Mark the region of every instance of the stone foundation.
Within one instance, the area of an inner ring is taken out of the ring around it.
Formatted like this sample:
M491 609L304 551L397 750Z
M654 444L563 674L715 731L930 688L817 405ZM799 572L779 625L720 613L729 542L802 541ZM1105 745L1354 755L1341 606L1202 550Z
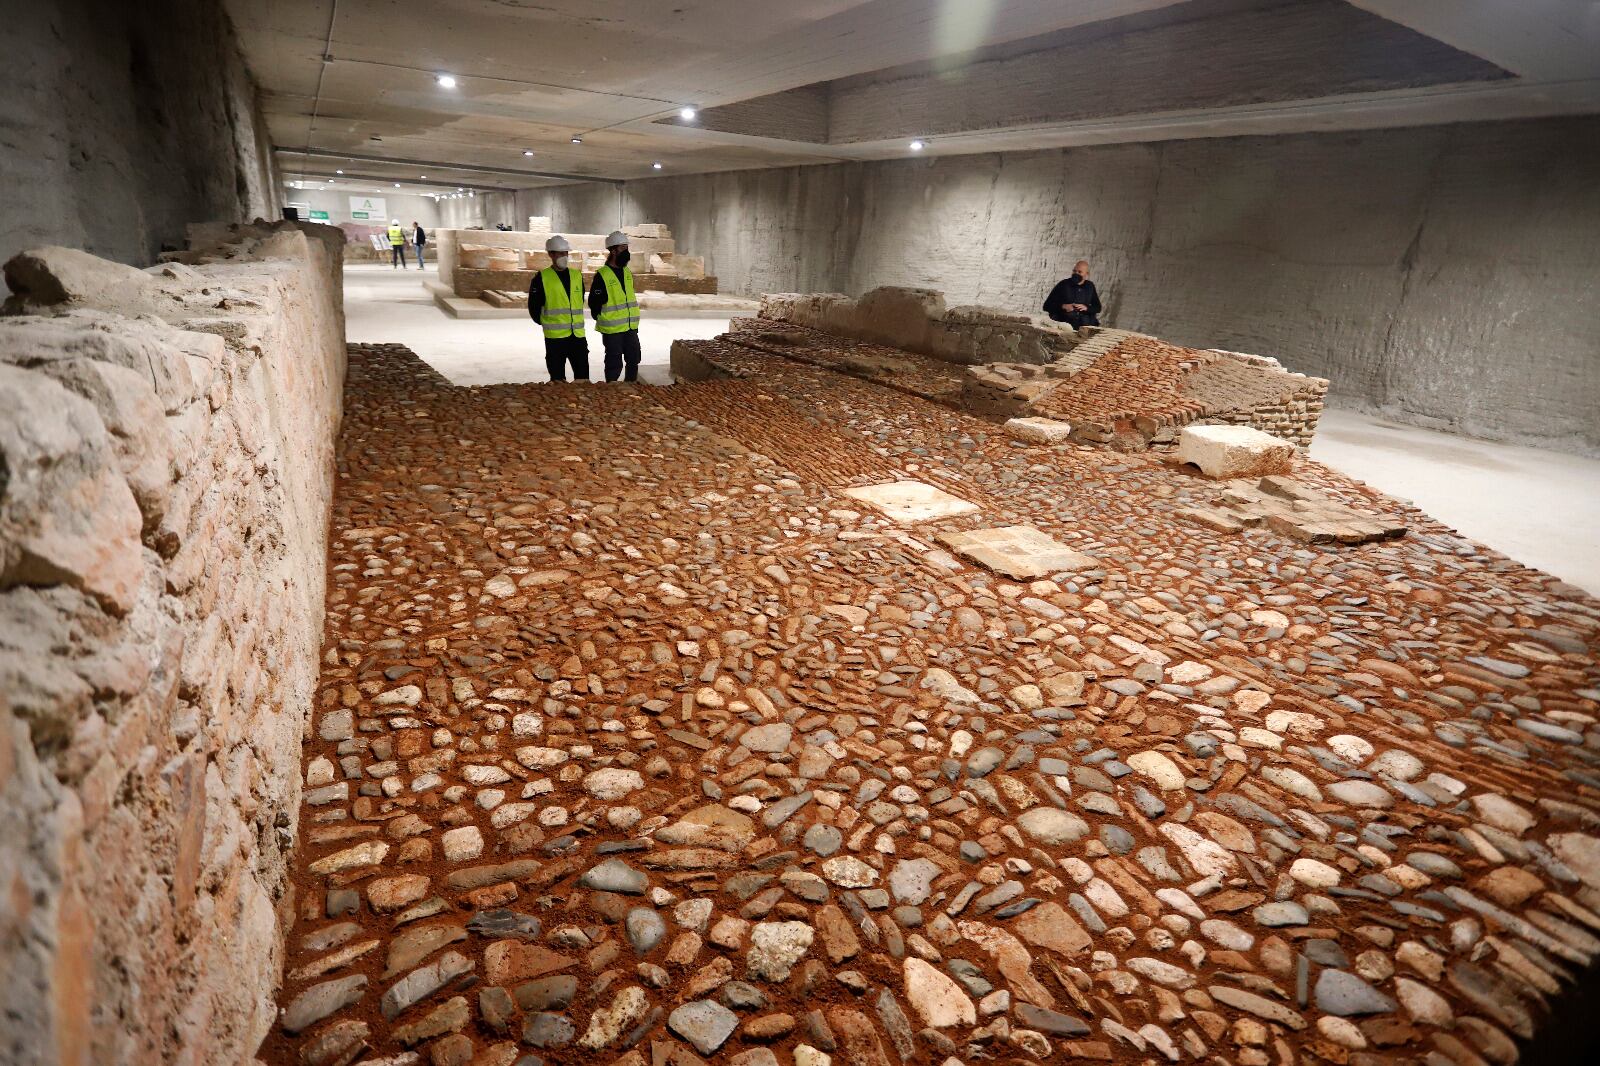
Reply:
M810 327L848 338L882 344L960 364L973 365L1001 362L1048 364L1069 353L1081 338L1070 327L1036 316L977 306L947 308L943 294L932 290L880 286L855 299L836 293L799 294L789 293L766 294L762 300L761 318Z
M340 282L342 235L331 227L287 224L203 228L185 261L139 271L57 247L21 254L5 267L14 294L0 323L0 692L0 1015L0 1063L236 1063L250 1059L271 1022L282 961L282 927L292 903L286 869L300 804L299 751L317 673L333 452L345 362Z

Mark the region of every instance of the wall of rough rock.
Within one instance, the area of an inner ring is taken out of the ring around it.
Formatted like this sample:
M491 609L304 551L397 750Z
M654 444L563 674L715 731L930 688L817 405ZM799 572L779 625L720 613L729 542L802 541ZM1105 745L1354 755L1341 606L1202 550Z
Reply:
M0 179L0 263L25 248L51 244L83 249L121 262L144 266L164 248L182 248L184 225L194 218L244 219L278 216L278 187L268 131L259 110L257 90L242 61L232 28L218 0L51 0L45 3L6 3L0 25Z
M286 867L299 807L299 752L319 665L327 531L344 366L340 231L283 223L249 228L199 227L189 260L140 271L65 248L35 249L5 265L12 296L0 321L0 974L0 1064L235 1063L248 1060L273 1019L284 920L293 913Z
M1600 454L1600 303L1590 297L1600 254L1600 117L1580 117L1358 132L1198 140L723 173L629 182L623 196L623 222L666 222L682 246L703 255L725 292L862 292L883 284L942 290L951 304L976 303L1032 313L1076 258L1089 257L1107 306L1106 323L1192 346L1276 355L1291 370L1329 377L1336 401L1410 422ZM518 214L550 214L557 229L604 230L618 224L617 188L588 183L519 192Z

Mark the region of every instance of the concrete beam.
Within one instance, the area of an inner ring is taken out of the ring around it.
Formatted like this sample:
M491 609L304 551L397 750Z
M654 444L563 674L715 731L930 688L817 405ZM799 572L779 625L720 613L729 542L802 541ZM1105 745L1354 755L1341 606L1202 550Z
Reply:
M275 146L274 151L280 155L338 159L360 162L417 167L422 169L503 175L529 179L551 179L619 185L624 183L621 179L617 179L482 165L452 163L440 161L390 157L310 148L298 148L286 146Z

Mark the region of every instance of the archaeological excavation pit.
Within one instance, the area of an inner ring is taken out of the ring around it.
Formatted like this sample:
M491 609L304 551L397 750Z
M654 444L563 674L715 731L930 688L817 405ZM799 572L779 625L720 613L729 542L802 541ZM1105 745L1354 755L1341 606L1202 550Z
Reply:
M1589 294L1600 271L1600 30L1558 5L1299 0L632 5L204 0L60 0L8 17L0 354L0 1066L1059 1066L1076 1063L1254 1066L1501 1066L1589 1062L1600 982L1600 310Z

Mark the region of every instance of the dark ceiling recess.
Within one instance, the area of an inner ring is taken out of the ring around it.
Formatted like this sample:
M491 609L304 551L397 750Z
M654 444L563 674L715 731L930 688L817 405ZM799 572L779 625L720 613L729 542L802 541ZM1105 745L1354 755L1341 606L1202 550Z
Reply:
M836 145L1293 100L1511 78L1503 68L1339 0L1195 1L977 50L961 56L959 64L932 59L703 109L692 123L671 115L660 124L689 125L740 135Z

